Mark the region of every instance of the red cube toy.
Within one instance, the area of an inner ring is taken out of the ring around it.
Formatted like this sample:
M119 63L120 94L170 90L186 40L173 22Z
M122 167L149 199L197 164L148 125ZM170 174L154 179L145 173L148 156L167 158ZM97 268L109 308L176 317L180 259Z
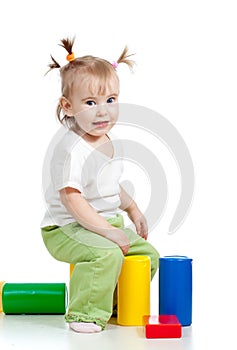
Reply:
M182 335L182 328L180 323L178 319L175 315L160 315L158 316L144 316L144 320L145 332L146 338L180 338Z

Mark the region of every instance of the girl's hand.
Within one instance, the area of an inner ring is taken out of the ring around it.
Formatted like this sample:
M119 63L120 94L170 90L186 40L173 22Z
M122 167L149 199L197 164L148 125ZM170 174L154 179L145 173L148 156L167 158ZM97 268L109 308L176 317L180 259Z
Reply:
M148 234L148 228L147 221L145 217L138 208L139 207L135 206L130 210L129 209L128 215L131 220L134 224L135 225L137 234L146 240L147 240Z
M126 211L130 219L134 224L135 225L137 234L146 240L148 236L148 227L146 219L142 213L137 206L135 202L125 190L120 186L121 191L120 192L120 198L121 202L120 209Z
M124 232L122 230L118 229L111 229L113 230L109 230L105 237L118 245L122 251L124 255L126 255L130 247L130 243L128 238Z

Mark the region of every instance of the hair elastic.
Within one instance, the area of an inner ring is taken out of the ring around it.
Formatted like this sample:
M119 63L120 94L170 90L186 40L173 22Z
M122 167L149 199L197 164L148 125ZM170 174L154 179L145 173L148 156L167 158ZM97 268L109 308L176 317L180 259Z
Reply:
M114 61L112 64L115 69L118 67L118 62Z
M73 51L72 53L67 55L66 57L67 61L71 62L71 60L72 62L75 58Z

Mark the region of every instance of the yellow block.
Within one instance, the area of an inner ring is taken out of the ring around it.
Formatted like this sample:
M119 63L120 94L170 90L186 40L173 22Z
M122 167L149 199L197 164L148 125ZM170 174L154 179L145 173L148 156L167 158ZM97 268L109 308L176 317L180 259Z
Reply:
M125 256L121 273L118 282L118 313L117 322L119 325L130 326L143 326L143 316L150 314L150 258L146 256Z
M3 287L5 283L5 281L0 281L0 313L3 312L2 305L2 293Z
M70 264L70 278L71 278L74 268L74 264Z

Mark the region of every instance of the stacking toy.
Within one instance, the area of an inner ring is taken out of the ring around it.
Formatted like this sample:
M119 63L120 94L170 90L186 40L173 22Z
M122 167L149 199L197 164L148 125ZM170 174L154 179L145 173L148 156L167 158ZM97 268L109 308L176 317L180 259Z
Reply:
M150 258L146 256L125 256L124 261L121 272L118 282L118 313L117 322L119 325L130 326L143 326L143 315L150 315Z
M66 310L67 288L65 283L4 283L2 290L2 306L4 314L65 314Z
M180 323L178 319L175 315L161 315L159 316L144 316L144 320L145 332L146 338L180 338L182 334L182 328Z
M159 277L159 315L176 315L178 319L182 326L187 326L191 325L192 321L192 259L185 256L167 256L160 258Z

